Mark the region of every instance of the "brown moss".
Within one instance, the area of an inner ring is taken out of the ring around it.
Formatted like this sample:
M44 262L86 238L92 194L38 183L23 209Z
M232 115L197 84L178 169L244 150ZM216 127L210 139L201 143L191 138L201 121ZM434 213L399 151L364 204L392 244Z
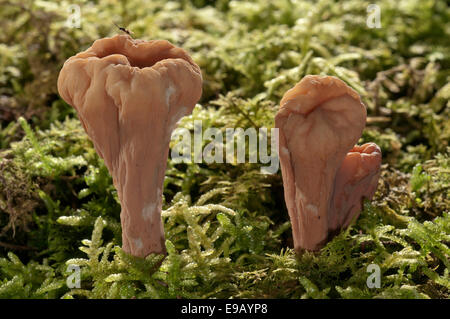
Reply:
M15 236L16 230L23 231L29 231L29 225L32 221L32 213L39 203L39 198L36 191L37 187L25 173L18 167L16 163L11 160L3 158L0 162L0 214L8 214L8 223L0 231L0 236L4 236L7 232L12 231L12 236Z

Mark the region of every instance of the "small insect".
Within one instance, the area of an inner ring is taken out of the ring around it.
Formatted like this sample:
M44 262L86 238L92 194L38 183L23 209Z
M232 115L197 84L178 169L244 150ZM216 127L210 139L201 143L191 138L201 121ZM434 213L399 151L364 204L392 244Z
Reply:
M124 32L131 36L134 35L132 34L134 33L129 30L123 27L118 26L117 24L113 22L113 23L117 28L123 32Z

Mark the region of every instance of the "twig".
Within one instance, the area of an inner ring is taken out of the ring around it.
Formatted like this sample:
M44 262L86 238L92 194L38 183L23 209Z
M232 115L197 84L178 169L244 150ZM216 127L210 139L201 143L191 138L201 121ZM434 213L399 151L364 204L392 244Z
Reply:
M36 250L36 248L32 247L18 245L10 244L2 242L0 242L0 247L3 247L8 249L19 250Z

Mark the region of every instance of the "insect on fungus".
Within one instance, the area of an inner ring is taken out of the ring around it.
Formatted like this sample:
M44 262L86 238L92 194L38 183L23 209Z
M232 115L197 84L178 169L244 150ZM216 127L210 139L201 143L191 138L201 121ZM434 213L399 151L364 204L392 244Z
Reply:
M113 22L114 25L121 31L129 35L130 36L134 35L133 34L133 32L123 27L120 27L120 26Z

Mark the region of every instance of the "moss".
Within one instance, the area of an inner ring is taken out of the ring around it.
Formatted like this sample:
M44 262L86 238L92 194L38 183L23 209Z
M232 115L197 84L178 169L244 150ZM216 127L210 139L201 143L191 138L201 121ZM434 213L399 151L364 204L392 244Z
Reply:
M55 1L39 2L20 0L16 6L6 5L0 16L5 31L0 36L0 199L0 289L0 298L406 298L449 298L449 249L450 235L449 168L448 45L443 27L448 15L444 1L378 1L382 11L382 29L368 29L365 25L367 1L284 1L185 1L181 3L153 1L143 10L139 1L127 1L115 6L102 2L83 10L83 28L65 28L66 8ZM382 147L383 165L378 190L373 201L365 203L360 218L319 252L297 255L293 252L289 219L284 202L281 174L265 175L260 173L261 164L205 164L168 162L164 188L163 218L165 227L167 256L153 255L141 260L121 251L120 203L105 165L95 152L73 110L58 97L55 90L58 71L65 59L90 44L93 40L116 32L110 16L118 17L117 23L133 31L136 38L165 38L188 50L204 72L204 95L191 116L183 119L179 125L193 131L193 120L201 120L205 131L208 127L272 127L277 105L283 93L306 74L332 74L340 77L359 92L368 107L368 124L360 142L374 141ZM369 264L378 264L381 272L381 288L369 289L366 283ZM70 275L68 264L81 266L81 287L69 289L66 282Z

